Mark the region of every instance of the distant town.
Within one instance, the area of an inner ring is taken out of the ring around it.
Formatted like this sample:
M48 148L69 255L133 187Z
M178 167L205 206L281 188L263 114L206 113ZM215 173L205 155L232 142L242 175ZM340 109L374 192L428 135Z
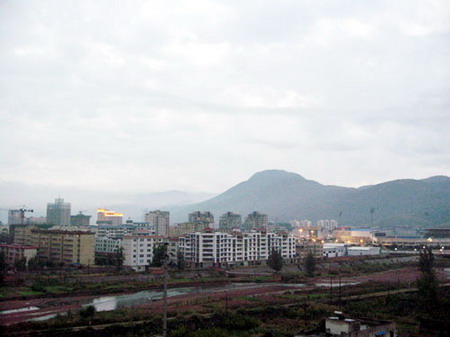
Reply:
M224 336L239 336L250 328L263 333L247 333L242 336L331 336L364 337L423 336L438 336L449 327L442 318L447 310L447 300L443 293L448 289L450 246L450 228L426 228L421 232L390 230L362 224L358 227L341 224L335 219L321 219L314 223L308 219L285 222L269 221L270 215L258 209L244 215L230 211L217 215L207 210L199 210L186 214L186 222L171 224L169 211L158 210L146 211L142 221L126 220L120 210L98 208L95 217L80 211L73 216L71 204L60 197L47 204L46 217L33 217L34 211L26 207L8 210L8 223L1 225L0 252L1 276L0 321L8 335L15 335L19 329L21 335L30 336L48 326L52 334L63 326L68 336L80 336L92 327L101 334L140 331L139 335L158 336L204 336L200 333L186 334L185 327L194 324L197 330L213 331L219 326ZM380 316L384 303L377 302L379 297L398 303L417 306L408 316L421 315L422 319L409 321L419 334L406 333L411 327L396 323L398 315L390 311ZM368 316L353 306L363 298L364 305L377 307L377 314ZM191 312L213 319L211 324L192 323ZM273 326L289 307L291 319ZM440 269L433 269L435 257ZM389 293L394 290L397 294L394 300ZM433 322L430 313L438 319Z
M325 258L347 256L381 255L384 250L417 252L425 246L430 246L440 252L450 249L450 229L427 229L423 237L415 236L389 235L389 233L375 228L352 228L339 224L335 219L323 219L314 224L308 220L293 220L288 223L269 222L269 215L254 211L244 217L231 211L221 215L216 224L215 215L208 211L196 211L187 215L187 222L170 226L170 212L158 210L146 212L144 222L129 220L124 221L124 214L113 210L98 208L95 224L91 224L91 216L81 213L71 216L71 204L58 197L54 203L47 203L47 217L29 217L25 215L32 210L22 209L8 210L8 224L1 226L2 234L9 234L9 242L0 246L6 257L9 264L14 265L18 259L25 259L25 265L31 259L36 258L42 261L71 265L95 265L96 256L115 254L119 249L123 251L124 258L123 265L141 272L152 264L154 248L158 245L170 243L171 263L177 263L176 259L181 253L187 263L196 267L226 267L257 264L267 261L269 254L274 249L280 251L286 262L295 263L309 251L313 251L315 257Z

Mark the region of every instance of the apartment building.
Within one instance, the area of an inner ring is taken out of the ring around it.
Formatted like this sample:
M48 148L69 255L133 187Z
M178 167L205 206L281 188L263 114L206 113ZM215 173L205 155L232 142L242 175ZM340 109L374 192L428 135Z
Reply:
M338 222L336 220L332 219L322 219L317 221L317 226L320 228L325 229L331 231L335 230L338 226Z
M246 217L243 227L243 229L247 230L258 229L262 228L267 227L268 223L268 216L267 214L263 214L256 211L255 211L251 213Z
M185 222L187 223L182 223L178 224L175 226L170 226L169 231L169 236L172 237L178 237L183 236L192 232L202 231L206 228L208 228L208 224L204 223L195 223Z
M91 226L90 225L90 229L95 232L97 237L105 236L111 238L120 236L129 235L131 234L139 228L136 225L132 224L125 224L115 225L103 224L105 225Z
M96 237L95 242L95 252L104 253L115 253L121 245L122 238L112 238L105 236L99 236L101 237Z
M246 233L241 233L237 232L231 233L216 231L208 228L200 232L191 233L179 238L179 249L184 254L186 261L190 262L199 267L212 266L224 266L257 264L268 259L270 252L274 249L279 250L286 261L292 260L296 257L295 244L295 239L292 235L285 234L269 233L265 231L253 231Z
M11 235L13 239L13 243L16 245L26 246L30 246L32 243L31 230L38 228L34 225L22 224L12 224L14 225L10 225L10 235Z
M219 218L219 229L225 230L230 229L230 230L234 228L241 228L242 220L242 218L240 214L236 214L232 212L228 212L224 214Z
M320 259L323 257L324 253L324 244L320 241L315 239L311 240L303 239L298 239L296 245L296 249L298 257L302 260L304 260L309 253L311 251L315 259Z
M145 214L145 221L152 225L155 230L156 234L157 235L167 237L169 234L170 212L166 211L154 210L156 211L152 211Z
M147 235L125 235L122 240L121 245L123 249L124 258L124 266L128 266L132 268L137 271L144 271L148 265L152 264L153 254L153 249L158 245L164 244L167 240L163 236Z
M10 265L14 265L18 261L25 259L27 266L30 259L36 257L38 247L34 246L11 245L7 244L0 244L0 249L4 254L5 258L5 262Z
M214 216L211 212L207 211L203 212L199 211L195 211L191 213L190 213L188 217L188 222L192 223L210 225L214 223Z
M95 263L95 234L91 232L87 231L50 230L38 229L31 229L32 246L39 246L37 256L40 260L49 261L56 263L90 265Z

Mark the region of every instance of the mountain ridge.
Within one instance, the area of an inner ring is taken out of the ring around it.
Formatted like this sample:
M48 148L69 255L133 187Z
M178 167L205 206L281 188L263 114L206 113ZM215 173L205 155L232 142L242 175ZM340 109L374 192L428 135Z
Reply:
M173 209L171 214L172 222L181 222L186 221L188 213L197 210L210 211L215 215L216 223L221 214L230 211L240 214L244 217L254 210L268 214L271 220L285 221L307 219L314 221L330 218L338 220L341 224L357 226L371 223L370 209L374 208L374 225L383 226L412 225L428 225L444 223L450 221L450 178L445 176L435 176L419 180L411 179L400 179L356 188L322 184L305 178L299 174L282 170L265 170L254 174L247 180L237 184L219 195L205 201Z

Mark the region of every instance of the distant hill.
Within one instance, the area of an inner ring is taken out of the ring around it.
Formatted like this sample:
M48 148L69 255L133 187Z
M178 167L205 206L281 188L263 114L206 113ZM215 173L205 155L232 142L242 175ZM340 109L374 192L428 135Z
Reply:
M268 214L270 220L283 221L308 219L314 222L320 219L336 219L340 224L357 226L371 223L370 209L374 208L374 225L384 226L419 225L425 226L442 224L450 221L450 177L438 176L422 180L405 179L357 188L352 188L324 185L314 181L303 178L301 175L280 170L267 170L255 174L250 179L239 184L219 195L203 202L172 209L171 222L181 222L186 221L188 213L195 210L210 211L214 214L217 222L220 215L231 210L244 216L255 210Z

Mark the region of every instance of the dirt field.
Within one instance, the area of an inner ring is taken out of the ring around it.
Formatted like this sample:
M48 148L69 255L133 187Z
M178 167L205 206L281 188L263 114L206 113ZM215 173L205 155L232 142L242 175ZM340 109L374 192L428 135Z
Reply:
M313 283L330 283L330 278L317 278L311 280L305 288L294 284L255 284L244 289L230 289L223 291L214 290L180 295L169 298L169 312L196 311L203 312L207 308L222 307L235 308L255 305L255 302L262 301L266 304L283 304L284 299L278 296L288 291L309 291L316 288ZM0 325L8 325L51 314L64 313L70 310L75 313L81 306L101 296L75 296L59 298L45 298L26 300L17 300L0 302L0 311L31 307L37 307L35 310L4 314L0 314ZM380 281L406 285L411 285L419 275L417 268L405 268L367 275L342 278L341 283L363 283L371 281ZM162 300L156 300L150 303L134 306L132 310L141 310L162 311ZM450 276L438 269L437 273L441 282L450 282ZM336 275L333 279L334 285L339 281ZM327 288L317 288L326 292ZM112 294L116 296L120 294Z

